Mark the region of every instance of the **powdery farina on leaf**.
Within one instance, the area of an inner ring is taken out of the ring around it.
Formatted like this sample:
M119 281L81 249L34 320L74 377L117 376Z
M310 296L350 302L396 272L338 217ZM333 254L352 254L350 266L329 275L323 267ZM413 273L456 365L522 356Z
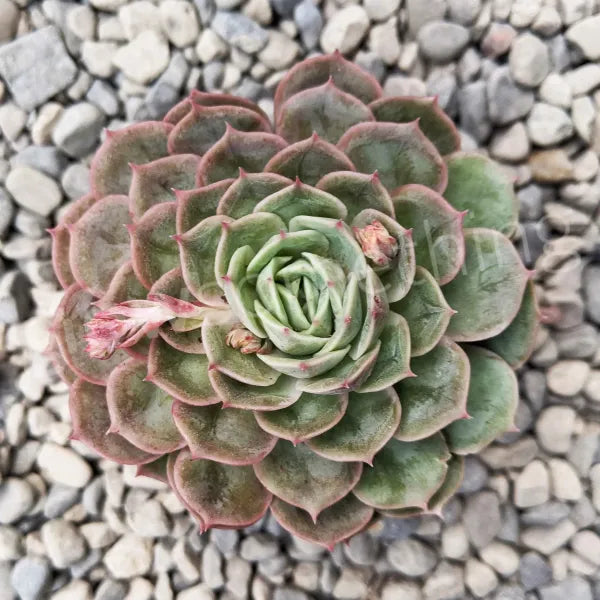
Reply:
M378 513L396 517L439 512L461 483L463 455L479 450L513 425L518 393L513 369L528 359L538 320L533 286L510 240L518 218L513 188L497 165L483 156L459 152L459 138L454 126L432 98L383 98L380 86L372 77L337 54L309 59L290 70L275 92L275 131L264 113L249 100L195 91L158 122L141 123L107 135L92 164L92 194L75 203L53 231L53 265L66 293L55 318L49 353L70 389L73 436L115 462L138 465L139 473L168 482L203 530L212 527L245 527L269 511L290 532L329 548L368 526Z

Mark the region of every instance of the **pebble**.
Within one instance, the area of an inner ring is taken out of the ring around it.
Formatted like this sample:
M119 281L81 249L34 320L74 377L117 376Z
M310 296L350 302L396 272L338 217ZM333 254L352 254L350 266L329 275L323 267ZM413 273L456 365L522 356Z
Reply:
M364 0L364 6L370 19L377 21L382 21L390 17L397 11L401 4L401 0Z
M81 102L72 105L63 111L53 130L52 139L55 144L68 155L74 158L81 158L93 150L96 145L104 123L104 116L95 105L85 102Z
M568 598L570 600L593 600L593 596L590 584L583 578L574 576L554 585L545 587L540 589L540 600L564 600Z
M580 360L561 360L550 367L547 376L547 382L549 390L558 395L565 397L571 397L580 393L584 386L590 371L590 367L587 362Z
M152 30L143 31L127 44L119 48L113 58L114 65L118 68L130 79L136 83L145 84L155 79L165 70L169 62L169 47L163 36Z
M543 82L550 70L550 58L547 46L536 36L528 33L523 33L514 40L509 56L509 67L513 78L517 83L527 87L536 87Z
M45 558L37 556L28 556L19 560L14 566L11 573L11 584L21 600L39 600L48 590L52 581L51 566Z
M469 541L464 526L461 524L456 524L445 528L442 533L441 542L443 555L450 559L457 560L463 559L467 555L469 548Z
M555 498L562 501L577 501L581 498L583 491L581 483L575 470L567 461L560 459L551 459L549 463L552 485L552 492Z
M246 560L253 562L270 559L276 556L279 550L278 543L270 536L266 534L254 534L244 539L240 547L240 556Z
M202 553L202 558L201 569L203 582L210 588L214 590L220 589L224 584L224 580L222 572L222 557L216 545L212 544L208 544L204 549Z
M35 502L35 492L29 483L22 479L10 477L3 480L0 484L0 524L11 524L16 522L22 517L29 512Z
M541 9L542 0L514 0L510 14L510 22L513 26L523 28L521 27L526 27L531 24Z
M20 13L18 8L14 3L9 0L0 0L0 14L2 18L0 20L0 43L4 43L10 41L14 36L17 30Z
M429 576L423 588L424 596L426 600L450 600L456 598L462 598L464 595L464 581L462 568L446 562L441 562L433 574Z
M487 491L483 491L467 498L463 516L464 523L470 540L476 548L480 548L486 546L497 534L501 527L501 516L498 496L493 492Z
M14 561L20 559L23 553L22 542L22 534L15 528L7 526L0 526L0 561Z
M133 534L125 534L108 550L104 556L104 563L112 576L118 579L126 579L137 576L142 576L149 572L152 564L152 544L150 540L142 538Z
M171 530L171 525L168 517L162 505L156 500L150 499L140 505L135 507L128 516L128 522L133 532L142 537L147 538L161 537L169 534Z
M67 167L68 161L68 157L62 152L54 146L39 146L31 145L20 151L12 157L11 166L28 166L47 175L56 180Z
M42 445L37 458L37 463L46 478L51 482L67 485L78 488L84 488L92 476L92 470L88 463L78 454L70 448L63 447L51 442L47 442Z
M321 45L324 51L328 53L338 50L343 54L349 53L356 49L366 34L369 27L369 18L365 9L360 6L353 5L345 7L335 13L332 17L325 25L321 34Z
M417 37L420 51L424 57L434 62L443 63L452 61L460 55L468 43L469 39L469 30L459 24L442 21L430 21L421 28Z
M569 84L563 75L556 73L550 73L544 80L540 88L539 87L540 98L547 103L564 108L569 108L572 103L572 93Z
M574 96L578 96L589 93L600 85L600 65L596 64L586 64L576 69L574 69L564 74L564 76Z
M47 143L51 140L51 132L63 109L62 105L54 102L50 102L43 105L39 110L36 118L31 128L32 141L36 144L41 145Z
M269 39L267 44L258 54L258 59L267 67L274 70L281 70L289 67L296 58L301 49L295 41L289 39L289 37L277 31L274 31L269 34Z
M531 148L525 125L520 120L506 129L496 132L490 142L490 154L495 158L501 161L514 162L519 162L525 159L529 154Z
M422 600L423 596L419 585L414 583L395 581L388 581L383 587L381 591L381 600Z
M412 33L417 33L427 22L442 19L446 13L447 7L446 0L433 0L425 3L420 0L406 0L406 8L409 27Z
M192 4L183 0L163 0L159 5L160 17L163 31L165 32L169 40L175 47L182 48L192 44L197 40L199 32L199 26L197 14Z
M395 541L389 547L387 551L387 557L390 564L402 574L411 577L417 577L422 576L431 571L435 566L437 562L436 553L427 545L416 539L409 538Z
M600 40L598 34L600 27L600 15L595 15L580 21L572 25L566 32L566 38L572 43L577 46L588 59L594 61L600 59Z
M556 106L540 102L534 105L527 121L527 127L529 135L533 143L543 147L554 145L564 141L571 137L574 131L572 120L564 110Z
M546 585L552 581L552 569L548 563L538 554L534 552L527 552L521 558L519 564L519 579L525 591L528 591Z
M471 558L467 562L465 568L465 583L468 589L478 598L483 598L497 588L498 584L498 579L496 574L492 568L476 559Z
M532 92L522 88L515 83L510 74L509 67L499 67L493 71L488 80L487 85L487 92L489 115L493 122L498 125L506 125L527 115L534 105L534 96Z
M249 18L242 14L218 10L211 24L212 29L223 39L232 45L249 54L254 54L263 48L268 43L268 33L256 23Z
M84 557L86 550L86 546L85 541L74 525L62 519L55 519L45 522L41 529L41 538L46 550L48 556L55 568L62 569L76 563Z
M303 0L294 8L294 21L300 32L301 38L303 43L306 48L311 49L315 48L318 44L323 26L323 18L319 10L311 0Z
M49 216L56 207L61 203L62 195L59 187L55 181L43 173L37 170L27 166L19 166L11 170L6 180L6 187L18 205L31 211L43 217Z
M480 555L483 561L493 568L497 573L506 578L512 576L517 570L519 566L519 556L515 550L509 545L498 542L494 542L480 550Z
M564 520L554 526L550 527L533 527L524 530L521 536L521 540L524 545L529 548L547 556L550 555L567 543L577 530L574 524L569 520Z
M520 473L515 482L514 495L514 501L516 505L521 508L526 508L543 504L549 500L550 494L550 481L548 471L543 462L539 460L535 460L527 465L524 470Z
M50 488L44 504L44 515L49 519L57 518L61 515L78 501L80 494L78 489L73 487L60 484L52 484Z
M378 57L387 65L392 65L397 62L400 56L401 48L397 33L398 29L397 18L392 18L387 21L372 28L369 35L369 46Z
M0 106L0 130L6 139L11 141L15 141L23 130L27 120L27 113L20 108L16 104L8 102Z
M53 26L49 26L22 36L17 39L0 47L0 74L8 86L15 101L23 110L29 112L70 85L77 73L77 67L67 52L58 29Z

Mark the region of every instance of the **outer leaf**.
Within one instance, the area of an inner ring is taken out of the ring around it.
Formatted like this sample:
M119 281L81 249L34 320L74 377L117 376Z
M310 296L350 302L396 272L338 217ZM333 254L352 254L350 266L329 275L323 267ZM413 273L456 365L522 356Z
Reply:
M255 473L263 485L276 496L289 503L305 510L315 522L320 512L345 496L354 486L359 479L362 471L362 466L360 462L348 463L334 462L320 457L302 444L295 446L286 441L279 441L270 454L260 463L254 465Z
M291 441L294 445L323 433L338 423L345 413L348 402L348 394L332 395L315 395L305 393L292 405L284 409L266 412L256 412L255 417L261 428L277 437Z
M465 153L456 153L446 159L448 170L448 185L444 193L445 197L452 206L461 211L468 210L464 223L466 227L483 227L498 230L510 237L514 234L518 220L518 205L511 181L498 164L482 155Z
M187 232L206 218L214 216L221 199L233 182L231 178L202 187L187 191L176 191L177 205L177 216L176 223L177 233L181 235Z
M421 356L430 351L439 341L446 331L453 311L448 305L442 291L433 276L425 269L419 266L416 270L415 279L409 292L402 300L392 306L392 310L401 314L407 321L410 333L411 356Z
M375 454L390 440L397 428L400 421L401 408L398 396L392 387L388 389L372 393L351 393L347 409L343 417L339 423L321 435L310 440L306 443L313 451L329 460L346 462L351 461L360 461L372 465Z
M169 136L168 149L171 154L191 153L198 155L203 155L224 135L227 124L240 131L255 131L270 132L271 128L268 120L261 116L255 111L244 107L227 105L219 106L203 106L193 103L191 109L174 127Z
M410 333L408 325L403 317L394 312L390 312L386 319L379 335L381 346L373 368L368 378L357 390L361 393L382 391L403 379L413 375L410 366Z
M179 251L177 243L173 238L175 234L175 223L177 207L176 202L163 202L147 211L136 225L130 227L132 263L136 274L140 282L149 288L167 272L179 266Z
M373 509L360 502L352 494L348 495L319 514L316 523L312 521L308 514L303 510L284 502L278 498L274 498L271 507L271 511L281 526L294 535L306 540L323 546L332 551L336 543L347 539L368 525L373 515Z
M315 57L293 67L282 80L279 84L275 96L275 113L276 117L285 101L292 96L304 90L324 84L332 79L337 88L354 96L364 103L368 103L380 97L382 93L379 83L369 74L344 58L338 51L333 54Z
M501 434L507 431L513 424L518 401L518 383L513 371L505 361L491 351L476 346L464 345L471 364L471 374L467 405L467 409L471 419L456 421L444 430L451 450L457 454L467 454L479 451Z
M458 345L444 337L435 348L423 356L412 359L412 365L416 378L406 379L397 384L396 388L401 400L403 411L402 418L395 437L403 441L419 440L429 436L454 421L465 417L470 369L469 362L465 353Z
M76 224L71 228L70 262L72 271L78 283L92 292L97 298L105 293L114 275L120 266L129 259L130 249L129 236L125 225L130 223L128 200L127 196L108 196L94 204Z
M201 331L198 327L188 331L175 331L173 327L174 321L164 323L159 330L159 335L170 345L176 349L186 353L197 354L204 354L204 349L201 338ZM182 276L182 272L180 268L176 268L164 274L151 288L150 294L163 294L189 302L194 302L195 299L187 288Z
M190 292L200 301L211 306L225 306L222 288L222 284L217 280L215 272L215 257L221 238L223 227L231 223L231 218L224 216L216 215L205 219L187 233L175 239L179 244L183 278Z
M180 154L162 158L143 165L131 165L133 174L129 194L131 211L136 219L140 218L148 209L157 204L165 202L171 202L175 199L174 190L188 190L194 187L195 179L200 158L192 154Z
M176 489L188 506L192 507L201 518L205 528L216 526L229 527L245 527L260 519L265 513L273 497L262 486L256 477L251 466L233 466L206 460L194 460L189 451L184 450L178 454L173 471L173 480Z
M122 464L140 464L156 460L156 455L145 452L135 446L118 434L109 432L111 423L106 401L106 387L95 385L78 378L70 388L69 404L73 427L72 438L85 444L104 457Z
M95 197L100 198L113 194L128 194L132 175L130 167L130 163L138 165L153 161L167 155L167 138L173 126L168 123L149 121L124 128L117 131L107 131L105 140L96 153L92 162L91 173L91 187Z
M216 315L207 317L202 327L202 338L210 365L210 370L216 370L240 382L253 386L264 387L274 385L280 374L259 360L255 354L244 354L226 344L225 337L236 322L236 318L229 314L227 319Z
M444 287L444 294L448 302L457 312L450 321L447 332L449 336L458 341L475 341L493 337L508 327L518 312L528 278L528 274L511 242L498 231L482 229L465 229L466 256L464 266L456 278Z
M148 374L145 380L150 381L170 395L187 404L198 406L204 406L221 402L220 398L213 389L208 376L209 360L205 354L191 354L179 351L167 343L160 337L156 337L152 341L148 358Z
M138 466L136 473L136 476L142 476L152 478L164 483L168 485L167 466L170 454L166 454L153 461Z
M107 291L100 300L96 301L95 305L103 311L121 302L134 299L145 299L149 291L140 283L134 272L131 261L127 261L119 268L112 279Z
M358 123L375 120L372 113L358 98L339 89L333 82L333 77L327 82L321 86L308 88L292 96L284 103L279 112L276 129L278 134L291 142L296 142L308 138L314 133L333 144L337 143L346 130Z
M70 269L69 258L70 234L68 230L68 225L73 225L92 205L96 200L92 193L81 198L72 204L65 212L60 223L57 227L48 230L52 238L52 261L55 274L61 286L66 289L76 281Z
M357 170L364 173L378 172L384 186L392 192L409 183L419 183L438 191L444 191L447 181L447 172L446 165L435 147L424 135L416 122L410 123L363 123L355 126L348 130L338 143L338 148L344 152L354 164Z
M240 132L228 126L224 135L202 158L197 176L197 185L205 185L229 178L235 178L241 168L250 173L262 172L271 158L288 145L280 136L268 133Z
M179 455L182 451L177 451L167 455L166 475L168 484L180 502L190 513L198 525L200 532L204 532L207 527L201 515L197 512L196 507L191 504L182 494L177 487L175 476L175 466Z
M460 149L460 137L452 121L440 107L436 97L392 97L377 100L369 105L377 121L407 123L418 120L420 128L443 156Z
M425 268L443 285L452 280L456 275L464 262L464 241L462 225L464 214L457 211L440 195L427 187L419 185L406 185L399 189L393 199L397 220L405 227L412 229L417 264Z
M222 400L224 406L259 411L271 411L285 408L296 402L301 395L301 391L296 388L296 379L285 376L280 376L275 383L269 386L250 386L222 374L213 369L209 374L211 384Z
M93 384L105 385L112 370L118 365L127 359L127 354L122 350L118 350L107 360L92 359L85 350L87 344L84 337L87 332L84 326L93 316L97 312L92 305L93 296L75 284L66 291L57 311L52 326L52 330L55 336L61 354L68 366L80 377Z
M539 325L539 318L536 300L534 283L530 280L527 284L520 308L515 318L507 328L497 336L486 341L485 345L506 361L514 369L520 367L528 358L533 350Z
M298 179L296 183L266 197L255 206L254 212L270 212L278 215L287 225L292 218L299 215L322 217L337 219L346 219L347 211L343 203L334 196L302 183Z
M464 475L464 457L453 454L447 464L448 470L444 481L442 485L436 492L429 501L428 506L428 510L441 516L443 507L459 488Z
M48 357L60 379L69 385L74 383L77 379L77 375L67 363L62 355L55 337L51 337L48 347L44 350L44 355Z
M379 509L398 509L412 507L421 507L425 509L429 500L442 484L445 478L447 470L446 462L451 458L441 433L429 438L414 442L403 442L393 439L375 456L373 468L364 470L361 479L352 492L364 503Z
M354 171L355 167L345 155L333 145L315 135L307 139L290 145L271 158L265 167L265 171L277 173L292 179L298 178L303 182L313 186L326 174L333 171Z
M262 199L283 189L290 185L291 181L286 178L276 174L268 173L252 173L248 174L241 170L239 176L233 184L223 196L219 202L216 213L220 215L227 215L232 218L237 219L253 212L255 207Z
M172 410L175 422L188 444L193 458L204 458L231 465L247 465L261 461L275 446L277 439L260 428L251 411L217 406L208 406L198 407L176 402Z
M346 219L349 223L361 211L368 208L376 210L394 218L394 208L390 196L381 182L377 173L370 175L348 171L346 172L333 172L325 175L317 184L318 188L340 199L349 211Z
M171 414L173 399L162 390L145 380L147 366L130 358L114 369L108 380L106 394L111 423L111 432L117 432L134 445L143 450L156 454L168 453L180 448L185 444L174 422Z

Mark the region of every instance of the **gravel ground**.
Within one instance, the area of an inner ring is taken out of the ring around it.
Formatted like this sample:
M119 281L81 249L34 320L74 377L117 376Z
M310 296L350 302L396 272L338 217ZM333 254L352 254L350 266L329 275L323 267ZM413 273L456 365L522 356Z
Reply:
M443 600L473 598L504 600L600 600L600 242L598 208L600 197L600 2L596 0L363 0L361 4L350 0L194 0L91 0L84 4L63 0L0 0L0 415L5 430L0 432L0 600L122 600L243 600L374 599L389 600ZM286 535L271 519L243 531L214 531L200 536L172 494L154 481L135 479L132 470L101 461L70 439L67 393L43 355L48 322L61 297L49 261L50 241L45 232L66 204L87 191L90 155L106 128L117 128L132 120L158 118L190 89L225 90L257 100L267 112L272 112L272 92L287 68L307 54L337 49L364 66L381 81L387 94L438 95L441 105L460 123L465 148L489 152L514 175L521 203L521 250L528 265L535 268L547 319L531 361L520 373L522 396L518 418L519 431L507 435L477 457L469 457L461 492L446 508L443 521L433 517L384 522L330 553Z

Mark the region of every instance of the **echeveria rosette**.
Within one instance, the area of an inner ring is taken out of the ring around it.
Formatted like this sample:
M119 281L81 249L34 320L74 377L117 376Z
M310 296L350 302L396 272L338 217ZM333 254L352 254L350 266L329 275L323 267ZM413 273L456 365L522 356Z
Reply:
M460 483L464 454L476 452L513 425L518 393L514 369L527 360L538 321L533 286L510 240L518 222L514 190L499 166L483 156L459 152L459 138L452 123L432 98L382 98L381 86L370 76L337 54L308 60L292 69L280 84L275 97L275 133L265 114L249 100L195 91L160 122L144 122L108 134L92 162L92 193L71 206L53 232L55 273L66 292L54 323L50 352L62 377L69 383L74 436L111 460L139 466L139 473L167 481L204 530L209 527L243 527L256 521L268 511L290 532L328 547L367 527L377 513L395 517L439 512Z

